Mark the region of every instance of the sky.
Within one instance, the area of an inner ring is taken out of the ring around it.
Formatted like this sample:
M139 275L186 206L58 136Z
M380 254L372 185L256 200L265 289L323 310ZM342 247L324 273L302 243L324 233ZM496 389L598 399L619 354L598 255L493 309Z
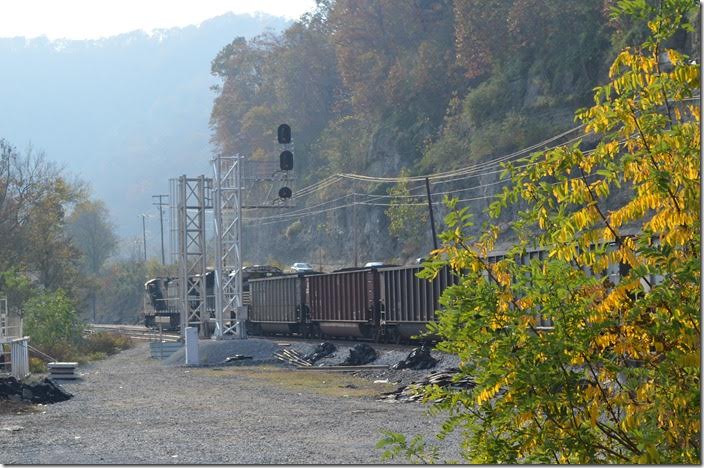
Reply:
M205 20L228 12L239 13L250 13L261 12L290 19L296 19L305 12L310 11L315 7L315 0L0 0L0 37L23 36L29 38L46 36L50 39L94 39L111 36L139 29L149 32L154 29L163 29L198 24Z

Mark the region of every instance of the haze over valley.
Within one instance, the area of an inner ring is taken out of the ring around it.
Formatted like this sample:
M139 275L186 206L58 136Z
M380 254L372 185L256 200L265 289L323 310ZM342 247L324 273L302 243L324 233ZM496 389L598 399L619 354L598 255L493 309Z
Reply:
M151 34L137 31L99 40L49 40L45 38L0 38L0 58L4 73L0 74L0 100L4 109L0 116L0 135L22 152L30 145L91 185L95 197L105 201L120 237L141 237L140 213L152 214L154 218L148 219L148 243L150 252L157 248L159 232L157 211L151 204L151 194L168 193L168 179L182 174L211 176L209 160L212 155L208 123L215 93L210 89L218 80L210 74L210 62L223 47L239 36L250 38L268 31L278 33L290 23L287 19L264 14L250 15L229 13L206 21L199 25L155 31Z

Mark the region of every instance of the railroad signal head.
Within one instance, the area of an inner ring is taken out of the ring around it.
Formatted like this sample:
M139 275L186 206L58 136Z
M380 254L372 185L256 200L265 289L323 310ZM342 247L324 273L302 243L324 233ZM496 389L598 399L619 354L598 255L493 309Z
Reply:
M292 195L292 192L290 188L286 187L281 187L278 192L279 198L284 199L290 199Z
M285 124L281 124L277 130L277 135L278 143L283 144L289 144L291 141L291 129L289 125Z
M293 169L293 152L286 150L280 153L280 169L284 171L289 171Z

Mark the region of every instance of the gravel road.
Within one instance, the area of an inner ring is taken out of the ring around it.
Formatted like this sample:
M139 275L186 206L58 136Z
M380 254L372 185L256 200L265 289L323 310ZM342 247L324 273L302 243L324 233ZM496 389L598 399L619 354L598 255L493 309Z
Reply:
M70 401L40 407L33 413L0 415L0 464L314 464L381 464L381 452L374 447L381 436L380 429L387 429L409 435L422 434L441 447L442 460L458 459L456 438L438 442L434 437L442 418L431 417L422 405L375 401L374 395L395 388L342 373L293 370L274 365L210 368L169 367L150 358L146 343L102 361L78 368L83 377L82 381L65 383L64 387L75 395Z

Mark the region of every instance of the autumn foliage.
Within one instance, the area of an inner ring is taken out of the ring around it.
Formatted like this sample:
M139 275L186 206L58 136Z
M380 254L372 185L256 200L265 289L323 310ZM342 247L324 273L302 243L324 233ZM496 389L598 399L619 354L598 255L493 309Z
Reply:
M494 226L475 239L467 234L472 219L465 209L454 208L447 221L450 227L426 274L448 263L462 278L442 296L445 309L434 331L444 338L438 347L458 354L462 358L461 377L472 376L478 384L471 392L429 389L428 400L449 396L433 410L450 412L442 432L463 431L463 455L473 463L701 463L700 404L700 290L701 272L699 64L665 45L681 29L692 30L686 18L697 5L693 0L619 1L613 14L646 19L651 36L639 47L624 49L611 64L608 83L595 89L594 104L576 114L584 129L584 141L599 141L591 150L582 142L544 152L506 167L513 183L489 209L494 217L509 205L521 209L512 229L518 240L500 261L487 261L502 233ZM530 248L548 249L547 258L526 263L518 260ZM537 328L538 316L553 321L553 328Z

